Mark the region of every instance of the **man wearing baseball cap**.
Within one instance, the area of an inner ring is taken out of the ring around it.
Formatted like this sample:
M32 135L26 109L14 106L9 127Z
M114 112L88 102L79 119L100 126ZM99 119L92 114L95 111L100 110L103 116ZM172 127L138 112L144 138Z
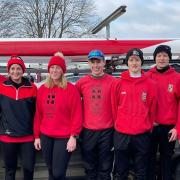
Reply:
M82 139L82 155L84 162L85 169L86 175L86 180L112 180L110 175L112 170L113 164L113 153L112 149L113 145L113 122L111 106L111 87L114 80L115 82L115 78L109 75L104 73L105 57L102 51L98 50L92 50L88 56L88 63L90 67L91 73L82 78L78 81L76 85L82 97L83 103L83 108L84 112L83 113L84 117L83 126L84 126L81 137Z
M149 71L148 74L156 83L158 96L157 116L154 125L152 136L152 144L151 151L152 149L150 162L149 177L148 175L149 180L155 180L155 164L157 149L160 153L160 179L167 180L172 180L171 171L171 158L174 152L175 142L177 138L178 114L178 106L180 95L180 81L179 74L169 65L169 61L172 59L172 55L171 48L166 45L159 45L155 50L153 55L156 63L156 66Z
M129 168L131 159L133 159L135 173L138 180L147 180L147 175L148 159L150 146L151 134L153 123L155 119L156 99L156 91L154 82L147 76L144 73L141 69L144 61L143 57L143 53L140 49L134 48L129 50L126 56L126 63L128 67L128 70L122 73L120 78L117 82L113 84L112 93L112 104L113 116L115 120L114 146L115 152L115 175L117 180L128 180Z

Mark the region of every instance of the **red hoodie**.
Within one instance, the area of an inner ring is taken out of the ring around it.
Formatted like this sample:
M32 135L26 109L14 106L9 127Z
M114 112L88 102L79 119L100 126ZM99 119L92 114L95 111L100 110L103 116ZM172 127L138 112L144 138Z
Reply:
M155 67L148 71L147 75L151 77L156 83L157 81L157 87L158 95L157 93L158 99L157 98L158 103L157 112L157 117L156 121L158 124L171 125L176 125L178 117L178 105L180 94L180 75L172 68L163 73L159 73L156 69L156 67Z
M80 132L82 128L82 106L80 96L75 86L68 82L66 90L59 87L48 88L43 85L42 85L38 91L36 109L36 111L34 123L34 132L35 138L39 138L40 132L48 136L56 138L68 138L72 135L79 135Z
M83 107L84 119L83 126L86 128L94 130L101 130L113 127L113 122L111 104L111 87L114 80L115 82L115 78L107 74L104 74L103 76L99 78L95 78L90 75L88 75L80 79L76 84L82 97L83 101Z
M116 131L126 134L133 135L135 135L147 132L152 130L154 119L155 121L156 111L156 92L155 83L143 73L141 78L134 78L130 77L129 72L130 71L126 71L121 74L121 78L115 83L114 83L112 91L112 103L113 115L115 119L115 127Z

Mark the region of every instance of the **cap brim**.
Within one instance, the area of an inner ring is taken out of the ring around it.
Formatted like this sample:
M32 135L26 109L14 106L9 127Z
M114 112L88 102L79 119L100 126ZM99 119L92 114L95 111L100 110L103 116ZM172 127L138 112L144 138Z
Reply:
M98 59L99 60L104 60L104 58L103 57L93 56L92 58L88 58L88 60Z

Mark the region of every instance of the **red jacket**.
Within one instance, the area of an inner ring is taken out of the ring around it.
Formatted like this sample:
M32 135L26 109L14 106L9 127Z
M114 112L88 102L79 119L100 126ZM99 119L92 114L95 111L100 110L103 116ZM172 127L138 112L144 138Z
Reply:
M111 104L111 87L114 80L115 82L115 78L107 74L103 74L105 75L99 78L95 78L90 75L88 75L80 79L76 84L77 87L82 97L83 103L83 107L84 119L83 126L86 128L94 130L101 130L113 127L113 122Z
M48 136L56 138L68 138L72 135L79 135L80 132L82 128L82 106L80 96L75 86L68 82L66 90L59 87L48 88L43 85L39 88L37 98L36 111L34 123L34 132L35 138L39 138L40 132Z
M129 72L130 71L127 71L123 72L120 79L115 83L114 83L112 91L112 103L113 115L115 119L115 127L116 131L126 134L133 135L144 133L152 130L154 119L155 121L156 109L156 94L155 83L149 78L146 75L142 74L142 77L138 78L134 78L130 77Z
M8 80L7 79L5 76L1 75L0 76L0 83L6 81L4 80Z
M178 105L180 94L180 75L172 68L163 73L159 73L156 69L156 66L146 73L153 79L153 80L157 82L157 89L158 95L157 93L158 100L157 98L158 103L157 112L157 117L156 122L159 124L172 125L176 125L178 117Z

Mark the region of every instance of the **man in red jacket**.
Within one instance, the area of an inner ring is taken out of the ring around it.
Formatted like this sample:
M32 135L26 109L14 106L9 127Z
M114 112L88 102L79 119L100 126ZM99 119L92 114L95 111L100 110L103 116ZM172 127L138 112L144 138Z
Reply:
M112 180L110 175L112 170L113 164L113 153L112 149L113 145L113 122L111 106L111 95L110 97L111 90L111 86L115 78L103 72L104 67L105 63L104 54L98 50L94 50L89 53L88 58L88 63L91 70L91 74L87 75L79 80L76 85L77 86L82 97L83 103L83 107L84 113L83 111L84 118L83 125L84 127L81 138L82 138L82 154L84 162L86 173L86 180Z
M180 80L179 75L171 66L170 68L169 62L172 57L171 48L166 45L160 45L155 49L154 54L154 59L156 62L156 66L149 71L148 74L153 80L157 82L158 98L157 117L154 125L153 136L151 159L151 168L149 171L149 180L154 180L155 178L154 167L155 169L155 162L157 150L159 150L160 154L160 179L167 180L172 180L171 173L171 158L174 152L174 148L177 135L177 129L178 123L177 125L178 113L178 106L180 94Z
M137 180L147 180L147 168L149 152L151 136L152 127L155 119L156 99L156 94L155 83L147 76L144 73L141 69L143 62L143 53L140 49L134 48L127 53L126 60L129 69L121 74L121 78L113 85L112 92L112 104L113 116L115 120L114 149L115 147L115 174L117 180L127 180L129 171L130 160L133 159L134 163L134 169L136 174Z

